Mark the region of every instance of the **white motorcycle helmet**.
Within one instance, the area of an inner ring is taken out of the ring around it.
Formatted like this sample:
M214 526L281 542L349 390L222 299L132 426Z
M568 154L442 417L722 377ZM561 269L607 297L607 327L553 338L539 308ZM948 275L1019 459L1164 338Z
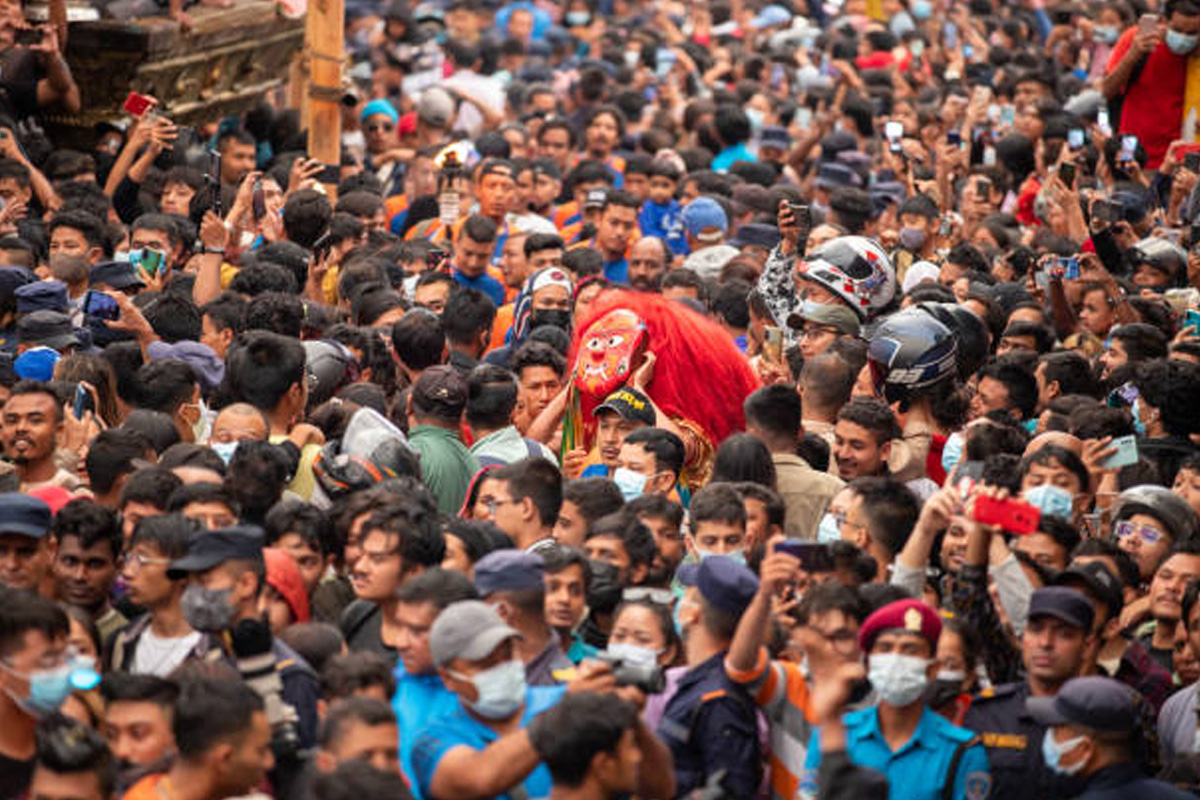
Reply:
M808 255L800 276L818 284L839 297L865 322L872 319L892 302L897 287L894 268L884 248L875 240L859 236L842 236L829 241Z

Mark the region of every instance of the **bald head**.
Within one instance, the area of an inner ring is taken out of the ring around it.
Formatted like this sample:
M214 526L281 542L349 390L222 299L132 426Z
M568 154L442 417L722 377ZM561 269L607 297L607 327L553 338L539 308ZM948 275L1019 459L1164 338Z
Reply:
M267 440L270 428L268 419L262 411L247 403L234 403L221 410L213 422L211 441L221 443L229 443L243 440L260 441Z
M640 239L632 246L628 259L630 286L635 290L647 292L658 292L661 286L662 279L670 265L671 251L664 240L655 236L647 236Z

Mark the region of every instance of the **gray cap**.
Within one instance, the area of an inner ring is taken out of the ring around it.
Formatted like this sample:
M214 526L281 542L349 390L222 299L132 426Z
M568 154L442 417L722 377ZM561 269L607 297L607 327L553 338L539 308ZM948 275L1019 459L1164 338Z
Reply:
M790 314L787 320L788 326L794 329L800 329L806 321L829 326L836 328L841 334L858 337L861 327L856 314L842 303L831 303L825 304L805 303L803 308Z
M455 102L451 95L444 89L437 87L430 87L423 92L416 105L416 111L418 119L436 128L447 128L455 111Z
M443 667L453 660L461 658L471 662L485 659L503 642L520 636L519 632L506 624L493 607L479 600L464 600L450 605L438 615L430 631L430 651L436 667Z

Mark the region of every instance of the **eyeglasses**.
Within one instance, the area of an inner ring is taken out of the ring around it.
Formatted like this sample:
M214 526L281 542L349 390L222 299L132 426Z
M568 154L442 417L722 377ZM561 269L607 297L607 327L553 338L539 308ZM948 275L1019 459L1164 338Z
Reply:
M365 132L391 131L396 127L390 123L382 122L380 123L373 123L365 126Z
M1162 540L1166 534L1153 526L1137 524L1129 520L1122 520L1114 525L1114 533L1118 539L1124 539L1136 535L1145 543L1149 545L1155 544Z
M670 589L646 587L628 587L622 593L622 601L627 602L648 602L658 605L672 605L675 599L674 594Z
M848 525L856 529L863 529L867 527L865 524L849 521L845 513L840 513L830 512L830 514L839 528L844 525Z
M837 335L841 332L837 328L822 325L818 326L807 327L801 330L799 334L799 339L814 337L824 335Z
M132 553L126 560L125 564L128 571L139 571L147 565L164 566L171 564L171 559L163 557L158 558L145 556L139 553Z
M485 508L489 514L494 514L498 508L507 505L515 505L516 501L506 500L502 500L493 498L489 498L482 501Z

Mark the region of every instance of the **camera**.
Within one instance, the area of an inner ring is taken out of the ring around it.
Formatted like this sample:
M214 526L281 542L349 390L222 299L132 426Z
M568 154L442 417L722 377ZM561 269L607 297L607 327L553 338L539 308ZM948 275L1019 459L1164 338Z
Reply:
M594 656L599 660L610 665L618 687L625 686L634 686L647 695L658 694L664 691L667 686L663 669L658 664L634 664L603 651Z

